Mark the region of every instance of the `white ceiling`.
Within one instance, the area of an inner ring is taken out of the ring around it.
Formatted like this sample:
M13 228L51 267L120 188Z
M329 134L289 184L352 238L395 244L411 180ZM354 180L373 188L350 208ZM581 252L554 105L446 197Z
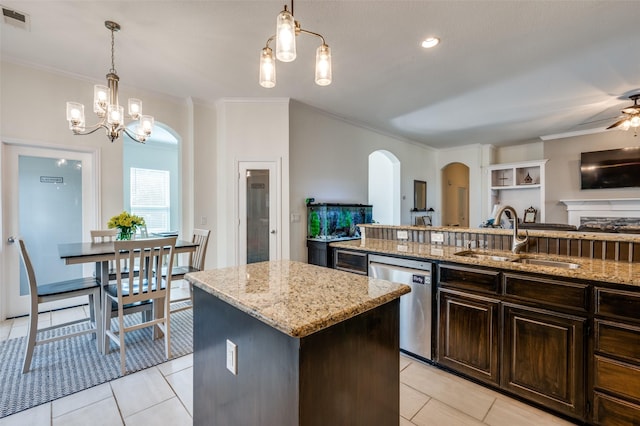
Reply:
M298 37L298 57L294 63L277 63L277 87L267 90L258 85L258 60L262 47L275 30L275 19L285 0L183 1L58 1L0 0L2 6L30 15L30 32L2 23L1 55L3 60L32 64L101 81L110 67L110 35L103 22L111 19L121 24L123 30L116 34L116 67L123 87L136 87L181 98L212 102L221 97L288 97L376 129L438 148L477 143L511 145L536 139L540 136L605 127L613 123L621 108L631 104L628 95L640 92L640 1L412 1L296 0L294 14L303 28L322 34L332 50L333 84L321 88L313 83L314 54L319 39L304 35ZM443 39L439 46L428 51L419 46L420 41L431 34ZM153 115L153 105L146 103L145 112Z

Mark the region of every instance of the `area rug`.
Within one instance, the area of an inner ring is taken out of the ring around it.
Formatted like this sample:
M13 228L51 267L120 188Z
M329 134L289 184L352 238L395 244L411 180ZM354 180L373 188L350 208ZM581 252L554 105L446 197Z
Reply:
M96 343L92 335L83 335L38 346L35 349L31 369L28 373L22 375L22 366L27 337L11 339L0 343L0 418L5 417L18 412L112 380L121 376L119 350L112 343L110 354L102 355L96 350ZM151 340L151 327L126 333L126 364L128 374L165 362L164 339ZM171 336L172 358L183 356L193 352L193 324L192 309L171 314ZM61 329L39 334L39 338L60 335ZM127 325L133 325L140 315L126 315ZM82 329L86 324L68 326L66 331Z

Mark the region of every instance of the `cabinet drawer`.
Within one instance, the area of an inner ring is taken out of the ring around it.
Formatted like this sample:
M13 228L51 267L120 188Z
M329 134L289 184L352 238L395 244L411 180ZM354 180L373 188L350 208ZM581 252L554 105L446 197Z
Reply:
M640 321L640 293L627 291L608 289L595 287L595 313L601 315L629 319L635 321Z
M584 312L588 311L589 295L589 286L586 284L580 284L514 274L505 274L504 279L504 294L519 299L533 301L553 306L574 308Z
M609 391L632 398L640 399L640 368L633 365L613 360L596 355L594 358L594 387L603 390Z
M636 363L640 363L640 328L595 319L595 351L606 354L623 358Z
M439 284L448 286L474 290L495 294L499 292L500 278L500 272L496 271L477 269L454 265L439 265Z
M640 424L640 405L634 404L598 392L594 392L594 415L593 419L595 424L599 425L616 426L635 426Z
M336 249L334 253L334 268L340 270L351 272L364 275L368 274L367 254L366 253L343 250Z

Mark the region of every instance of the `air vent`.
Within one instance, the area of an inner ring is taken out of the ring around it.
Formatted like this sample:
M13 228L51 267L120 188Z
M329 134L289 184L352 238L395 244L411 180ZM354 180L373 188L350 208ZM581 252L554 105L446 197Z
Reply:
M4 7L2 7L3 17L4 23L30 32L30 16L20 12Z

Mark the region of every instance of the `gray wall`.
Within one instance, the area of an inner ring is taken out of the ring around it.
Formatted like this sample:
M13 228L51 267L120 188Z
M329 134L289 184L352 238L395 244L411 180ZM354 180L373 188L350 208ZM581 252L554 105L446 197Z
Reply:
M546 222L553 223L567 223L567 217L566 206L558 201L564 199L600 199L627 198L640 198L640 188L580 190L580 152L613 149L640 145L640 137L634 137L631 131L625 132L617 130L613 130L602 133L548 141L544 141L544 158L548 159L546 170Z
M331 202L368 203L368 155L377 150L384 149L394 154L401 161L402 224L411 224L410 210L413 206L413 179L428 181L427 206L436 206L437 176L435 151L431 149L354 125L299 102L291 101L290 110L290 186L291 252L289 257L293 260L306 261L306 208L304 202L305 198L312 197L318 202ZM375 208L373 214L375 219Z

